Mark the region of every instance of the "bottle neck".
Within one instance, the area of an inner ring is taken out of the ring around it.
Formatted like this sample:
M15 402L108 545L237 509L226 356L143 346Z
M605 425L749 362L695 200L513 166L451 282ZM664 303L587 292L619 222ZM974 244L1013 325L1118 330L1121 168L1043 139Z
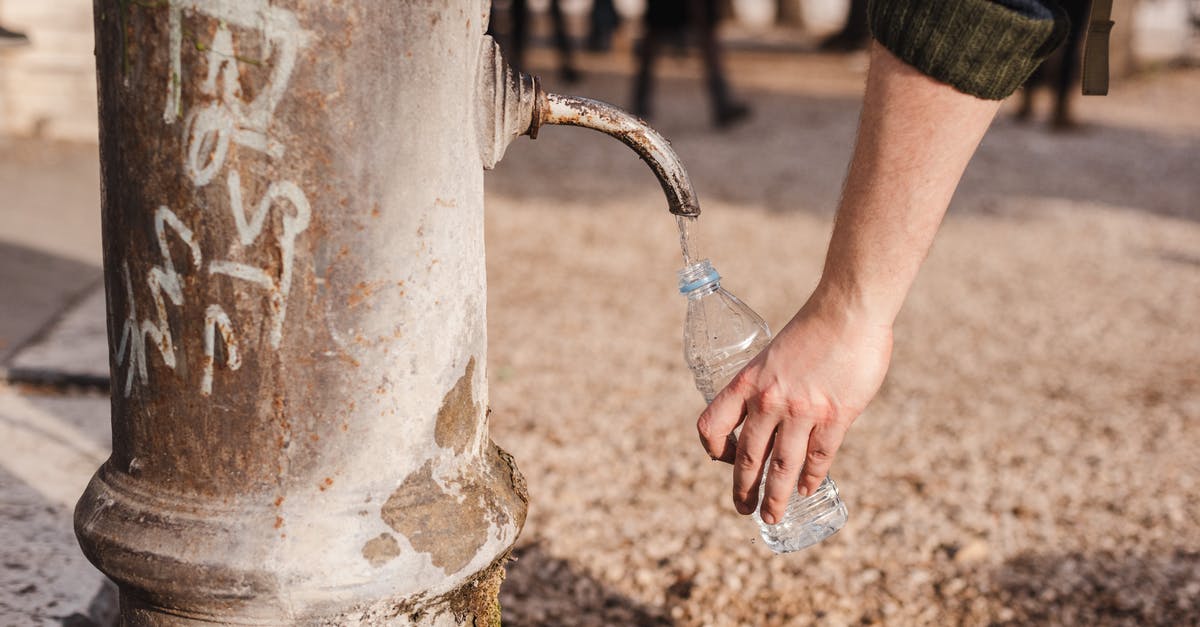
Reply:
M710 294L719 288L720 276L709 260L704 260L690 265L678 271L679 291L690 299Z
M684 293L684 294L689 301L698 299L713 293L720 289L720 281L713 281Z

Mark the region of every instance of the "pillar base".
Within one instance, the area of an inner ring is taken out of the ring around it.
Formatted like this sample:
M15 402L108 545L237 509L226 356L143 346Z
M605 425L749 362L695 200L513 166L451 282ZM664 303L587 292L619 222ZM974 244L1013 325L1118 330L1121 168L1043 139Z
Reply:
M501 623L501 611L496 599L505 574L504 565L509 558L508 554L451 593L443 594L442 601L424 609L415 610L402 602L373 604L384 606L371 610L349 610L331 615L298 617L285 621L279 619L235 613L225 613L218 616L185 615L175 609L156 606L131 593L122 592L119 597L121 626L126 627L210 627L214 625L238 625L255 626L278 625L325 625L334 626L359 625L477 627L499 627Z
M419 595L406 590L414 581L365 570L358 563L338 564L339 552L316 547L298 559L285 531L281 532L276 508L216 503L182 496L164 497L162 491L151 492L138 479L114 469L112 460L104 464L93 478L75 510L75 529L85 556L120 587L121 624L128 627L215 625L499 625L499 609L496 600L508 555L506 551L470 574L470 567L443 580L450 588ZM340 512L335 507L293 524L345 530L361 524L357 512ZM303 560L303 572L287 566Z

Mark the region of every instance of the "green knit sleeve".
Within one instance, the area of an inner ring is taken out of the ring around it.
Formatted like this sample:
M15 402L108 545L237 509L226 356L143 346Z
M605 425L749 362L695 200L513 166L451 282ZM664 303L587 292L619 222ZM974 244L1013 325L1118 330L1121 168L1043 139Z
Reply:
M1027 16L990 0L869 0L869 19L873 37L898 57L928 75L948 84L965 93L988 99L1003 99L1020 87L1042 60L1062 42L1068 29L1064 12L1058 9L1056 19L1038 19Z

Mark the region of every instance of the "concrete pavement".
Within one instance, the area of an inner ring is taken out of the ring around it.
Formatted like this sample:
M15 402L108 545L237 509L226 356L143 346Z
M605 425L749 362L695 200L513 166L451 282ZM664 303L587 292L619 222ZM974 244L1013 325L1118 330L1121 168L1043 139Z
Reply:
M98 166L95 145L0 139L0 375L0 552L0 625L113 625L116 617L115 588L81 555L72 530L72 507L94 471L109 454L109 400L102 390L108 374L100 251Z
M0 437L5 449L0 461L0 625L115 625L116 597L114 586L87 562L78 548L72 529L72 509L92 473L109 454L108 401L105 395L51 396L22 394L9 386L0 387Z

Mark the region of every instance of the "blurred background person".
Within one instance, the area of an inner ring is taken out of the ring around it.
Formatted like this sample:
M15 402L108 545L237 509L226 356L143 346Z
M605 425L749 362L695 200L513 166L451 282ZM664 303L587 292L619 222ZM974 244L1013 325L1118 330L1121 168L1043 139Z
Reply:
M652 93L654 86L654 66L663 45L671 39L684 40L689 30L700 45L711 106L713 124L719 128L726 128L746 118L750 113L750 107L733 99L722 65L722 54L717 32L719 6L716 0L648 0L644 16L644 30L638 56L638 69L634 83L633 109L636 114L647 119L653 116Z
M846 52L866 49L870 39L867 14L868 0L849 0L846 22L840 30L821 41L819 48L824 51L839 52Z
M510 0L506 55L511 65L520 70L525 70L525 52L529 38L530 13L527 0ZM572 43L569 36L560 0L549 0L549 11L553 26L553 39L560 58L559 73L562 80L568 84L575 83L580 79L580 75L573 62ZM489 26L489 33L493 32L491 24Z
M587 45L588 50L594 52L605 52L610 50L612 46L612 37L619 25L620 19L612 0L593 0L590 18Z
M1050 123L1052 130L1063 131L1079 128L1078 122L1071 113L1072 93L1078 87L1082 58L1082 49L1087 28L1091 5L1091 0L1060 0L1060 6L1067 12L1070 22L1070 31L1064 44L1047 58L1029 78L1021 92L1020 105L1015 115L1018 120L1027 121L1032 118L1036 92L1041 88L1049 89L1054 95L1053 111Z

